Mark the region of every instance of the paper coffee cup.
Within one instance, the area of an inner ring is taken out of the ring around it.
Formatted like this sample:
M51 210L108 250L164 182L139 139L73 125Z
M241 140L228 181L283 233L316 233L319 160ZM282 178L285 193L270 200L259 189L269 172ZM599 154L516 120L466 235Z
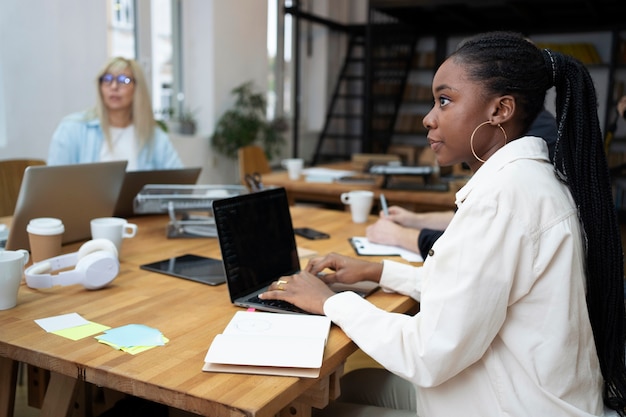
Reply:
M62 245L62 241L64 230L64 226L61 220L56 218L38 218L30 220L27 226L32 262L37 262L61 255Z

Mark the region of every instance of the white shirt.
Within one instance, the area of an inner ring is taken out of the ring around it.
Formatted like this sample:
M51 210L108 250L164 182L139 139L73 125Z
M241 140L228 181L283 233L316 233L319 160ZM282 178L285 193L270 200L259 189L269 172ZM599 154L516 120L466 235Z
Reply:
M128 171L137 170L138 149L137 145L137 141L135 137L134 125L132 124L124 128L110 127L110 131L112 146L111 150L107 141L103 141L100 156L100 161L106 161L127 160L128 162L126 169Z
M602 378L586 306L581 232L574 203L566 186L556 179L544 140L534 137L524 137L509 143L491 157L456 195L458 210L446 231L437 241L421 268L385 261L381 281L382 288L409 295L420 301L420 312L414 316L386 313L352 293L342 293L327 299L324 312L361 348L389 370L413 382L416 386L418 415L425 417L444 416L484 417L495 416L581 416L602 415Z

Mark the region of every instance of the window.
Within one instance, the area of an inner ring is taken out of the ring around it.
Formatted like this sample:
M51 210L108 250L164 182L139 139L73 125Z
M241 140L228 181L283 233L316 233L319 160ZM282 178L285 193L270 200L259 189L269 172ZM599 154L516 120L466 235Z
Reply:
M172 96L174 67L172 41L172 2L169 0L152 0L152 33L151 37L152 41L152 87L153 95L152 97L154 109L168 109L174 107L174 101Z
M291 101L292 67L291 63L292 43L292 15L284 15L283 6L292 6L292 0L268 0L268 59L270 67L268 85L268 118L272 119L276 117L289 115L292 112Z
M142 65L151 88L152 104L158 118L167 114L167 110L174 108L176 104L174 99L176 87L175 74L180 72L180 65L175 58L172 45L179 34L174 30L180 26L174 24L177 14L179 0L156 0L136 2L132 0L108 0L108 40L109 56L122 56L126 58L137 59ZM135 25L137 21L150 20L149 30ZM145 16L145 19L136 19L138 15ZM139 50L139 45L143 46L143 50Z
M128 58L136 58L135 35L135 21L134 4L133 0L110 0L107 11L108 27L108 34L109 56L122 56Z

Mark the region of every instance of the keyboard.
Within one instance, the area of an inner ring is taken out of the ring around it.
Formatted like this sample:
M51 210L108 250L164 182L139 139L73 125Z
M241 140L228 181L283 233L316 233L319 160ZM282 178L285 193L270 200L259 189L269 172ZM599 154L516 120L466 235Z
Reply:
M269 306L267 307L279 308L283 310L293 312L299 313L310 314L309 313L290 303L282 300L267 300L261 299L257 296L252 296L247 301L251 303L259 304Z

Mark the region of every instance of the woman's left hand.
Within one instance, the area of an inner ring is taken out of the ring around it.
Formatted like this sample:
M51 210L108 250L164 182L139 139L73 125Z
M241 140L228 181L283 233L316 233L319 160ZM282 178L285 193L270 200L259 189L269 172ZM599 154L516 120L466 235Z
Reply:
M324 315L323 307L326 300L330 297L335 294L326 283L316 276L306 271L302 271L293 275L283 277L271 284L266 292L260 294L260 298L266 300L274 299L287 301L306 311L316 314Z

